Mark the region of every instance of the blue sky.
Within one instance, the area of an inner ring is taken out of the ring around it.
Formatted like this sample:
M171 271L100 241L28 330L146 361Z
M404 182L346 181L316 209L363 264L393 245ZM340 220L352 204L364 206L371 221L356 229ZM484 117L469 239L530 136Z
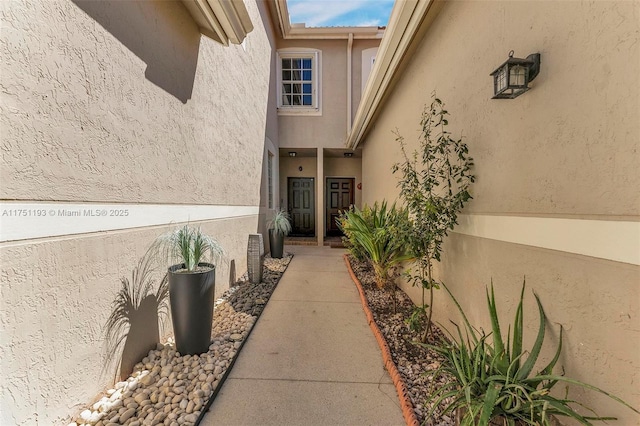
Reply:
M305 23L307 27L334 26L386 26L394 1L395 0L287 0L287 5L290 17L291 23Z

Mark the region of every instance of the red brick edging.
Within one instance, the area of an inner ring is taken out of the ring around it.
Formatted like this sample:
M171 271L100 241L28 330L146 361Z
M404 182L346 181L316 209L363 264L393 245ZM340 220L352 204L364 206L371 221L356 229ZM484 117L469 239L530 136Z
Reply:
M374 320L373 315L368 305L364 291L360 282L352 270L347 253L343 257L350 275L356 286L359 292L363 308L370 326L382 352L384 364L396 388L400 402L403 415L407 426L419 426L420 424L415 414L414 409L405 384L392 358L388 344Z

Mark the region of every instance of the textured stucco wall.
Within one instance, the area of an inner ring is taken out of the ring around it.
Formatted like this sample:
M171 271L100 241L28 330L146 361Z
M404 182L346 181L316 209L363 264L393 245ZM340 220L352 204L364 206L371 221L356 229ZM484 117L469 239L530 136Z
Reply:
M3 2L2 72L3 80L1 123L3 155L1 160L2 198L10 199L118 201L133 200L142 202L253 205L259 195L257 184L247 191L246 182L259 180L261 163L264 138L271 48L264 34L250 33L246 52L239 46L224 47L200 35L192 19L180 2L70 2L66 1L36 2ZM210 176L232 176L239 168L247 179L201 179L193 171ZM255 3L251 2L253 22L260 27L260 18ZM237 162L238 153L242 153L243 161Z
M113 382L117 369L115 363L107 363L104 325L112 311L112 303L121 287L120 278L131 279L132 271L152 241L170 227L156 227L143 230L52 239L47 241L4 245L0 251L2 274L0 278L2 305L0 320L2 327L2 344L0 348L0 368L2 372L0 424L9 425L63 424L67 417L82 409L105 387ZM230 277L239 275L246 271L246 247L249 230L256 230L257 216L242 219L224 220L199 223L204 231L218 239L227 252L226 258L216 271L216 296L220 295L229 285ZM160 334L171 334L171 321L168 317ZM163 272L159 269L154 275L158 281L162 278ZM235 272L230 269L232 259L235 265Z
M375 55L377 52L376 48L379 46L381 39L374 39L372 40L354 40L352 48L352 100L352 118L354 117L361 100L363 85L363 68L366 76L370 75L371 67L371 54ZM363 55L363 51L368 49L373 49L370 53Z
M318 49L322 51L322 116L288 115L279 115L280 146L295 148L315 147L336 148L343 148L347 132L347 40L279 40L278 49L298 47L305 48ZM354 40L352 51L352 83L353 103L354 109L359 102L361 91L361 69L360 65L362 49L379 45L379 40Z
M397 198L397 176L391 175L391 164L400 160L400 151L392 131L397 128L414 148L423 106L431 102L431 94L435 89L450 113L450 132L465 137L475 161L477 181L472 190L474 198L464 213L508 216L640 221L640 182L638 142L640 138L640 61L639 26L640 4L632 2L521 2L443 2L443 7L417 49L363 145L363 203ZM438 277L450 285L474 322L487 328L488 324L483 288L494 278L502 320L511 322L523 275L527 277L528 288L536 291L544 304L551 328L544 357L550 359L560 323L566 328L563 363L568 375L609 390L638 407L640 403L638 384L640 367L640 331L637 326L640 313L640 266L453 233L445 244L443 260L438 269ZM541 53L541 70L530 91L514 100L492 100L492 81L488 74L506 60L511 48L519 58L535 52ZM619 416L619 424L640 425L639 417L608 399L574 390L570 395L593 407L601 414ZM446 324L454 311L443 292L436 293L436 320ZM529 290L526 308L529 343L535 334L536 308ZM418 290L409 289L417 301Z
M201 35L183 5L176 1L119 2L23 1L0 2L2 37L0 41L1 70L0 115L2 158L0 162L1 200L144 203L259 207L273 43L269 41L265 8L251 0L245 2L254 26L244 46L225 47ZM150 227L0 244L1 281L1 340L0 424L61 424L111 382L113 374L101 374L104 353L102 329L123 276L127 277L154 237L168 227ZM259 229L259 215L202 222L203 229L222 241L228 257L217 270L217 295L229 286L231 260L238 276L245 272L247 235ZM277 125L272 114L270 133L277 136Z

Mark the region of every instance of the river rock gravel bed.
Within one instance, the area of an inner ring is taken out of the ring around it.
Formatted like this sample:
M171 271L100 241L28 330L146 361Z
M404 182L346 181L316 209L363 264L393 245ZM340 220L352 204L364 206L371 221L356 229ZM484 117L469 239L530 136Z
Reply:
M431 407L424 404L428 397L438 386L442 386L449 379L441 375L435 377L434 372L441 365L442 359L437 353L416 344L420 339L420 333L410 330L405 321L413 313L414 305L410 298L400 289L396 292L397 312L394 312L390 289L380 289L376 286L372 266L367 262L361 262L349 254L348 258L354 273L361 283L365 293L368 304L377 325L384 337L389 347L394 362L408 389L417 418L421 425L440 426L455 426L455 416L443 415L442 411L446 405L441 404L430 417L426 419ZM442 331L433 325L433 333L432 342L437 342L444 339Z
M117 383L77 416L69 426L91 425L102 426L126 425L131 426L145 426L160 425L175 426L192 425L197 422L208 401L216 389L263 309L292 258L291 254L285 253L282 259L275 259L265 256L262 282L253 285L244 278L217 300L215 305L211 344L208 352L198 355L181 355L176 351L173 339L169 338L164 344L160 343L136 366L128 379Z

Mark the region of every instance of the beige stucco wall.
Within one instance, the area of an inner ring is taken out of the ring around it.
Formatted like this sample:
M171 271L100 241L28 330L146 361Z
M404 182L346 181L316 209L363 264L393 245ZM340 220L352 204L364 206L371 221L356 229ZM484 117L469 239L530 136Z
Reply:
M391 174L391 165L400 159L400 150L391 131L397 128L414 148L423 106L430 103L433 90L446 104L454 136L463 134L475 160L477 181L472 190L474 199L464 211L469 214L509 215L640 222L640 155L637 144L640 139L640 61L639 26L640 6L633 2L522 2L446 2L400 78L363 146L363 203L397 198L397 177ZM569 377L580 379L609 390L638 407L640 403L638 384L640 368L640 331L637 326L640 313L640 266L453 233L446 243L438 277L450 285L476 324L488 327L483 287L493 278L503 321L512 321L515 301L524 275L530 290L535 290L544 304L550 324L545 358L549 359L560 323L566 328L563 364ZM511 48L519 58L535 52L541 53L541 70L530 91L514 100L492 100L492 81L488 74L505 61ZM608 399L574 390L570 395L595 408L599 414L619 416L619 424L640 425L639 417ZM455 310L440 290L435 307L437 320L445 324ZM533 337L537 316L530 291L526 308L529 343ZM419 292L409 289L416 301Z
M361 100L363 85L363 70L364 68L364 73L367 77L370 75L371 67L371 57L377 54L377 47L379 46L381 39L372 39L368 40L354 40L352 48L352 72L353 80L352 89L352 118L354 117ZM369 49L374 49L368 51L364 56L362 52Z
M346 138L347 126L347 40L279 40L278 49L298 47L316 49L321 51L321 60L322 116L308 115L279 115L280 147L303 148L313 148L317 147L334 148L343 148ZM361 93L361 58L363 49L377 46L380 40L354 40L352 50L352 103L354 112L359 102Z
M264 152L263 156L262 179L260 198L260 215L257 232L263 234L263 241L266 253L269 249L267 227L268 223L272 218L275 212L279 207L279 154L278 150L279 138L277 109L276 68L276 49L277 37L272 26L266 26L265 30L269 43L271 51L271 56L269 74L269 86L267 107ZM267 161L269 153L273 155L272 183L273 185L273 208L269 208L268 199L268 172ZM268 5L265 1L258 1L257 4L261 14L265 19L269 16Z
M68 424L69 416L83 409L101 391L113 383L118 371L116 363L108 361L104 326L113 309L112 305L121 286L120 278L131 279L132 271L154 238L170 228L166 227L154 227L141 230L59 238L19 244L3 244L0 251L2 298L2 308L0 315L2 326L2 344L0 348L0 367L2 371L2 405L0 423L6 425ZM256 216L246 218L195 223L210 235L214 235L226 250L226 258L216 271L216 296L220 295L229 285L230 277L242 275L246 269L246 248L248 231L256 229ZM161 335L171 335L171 319L167 317ZM156 278L155 290L164 272L159 270L152 275ZM124 346L120 346L114 360L118 359ZM148 323L148 329L151 333L154 326ZM231 260L235 265L235 270L230 269Z
M201 35L181 2L113 2L23 1L1 2L2 37L0 41L2 85L0 100L0 121L2 150L0 199L4 201L106 202L203 206L254 206L258 212L266 135L272 45L265 30L266 10L250 0L245 2L255 29L249 34L244 48L236 45L225 47ZM1 283L0 424L61 424L112 381L113 374L101 374L104 353L102 329L123 276L127 277L154 237L168 227L157 226L132 229L125 226L116 231L0 243ZM199 222L205 230L220 240L228 254L217 272L217 295L228 287L232 260L238 277L245 271L247 235L259 229L258 213L249 216ZM149 206L150 216L163 207ZM274 123L268 133L277 135Z

